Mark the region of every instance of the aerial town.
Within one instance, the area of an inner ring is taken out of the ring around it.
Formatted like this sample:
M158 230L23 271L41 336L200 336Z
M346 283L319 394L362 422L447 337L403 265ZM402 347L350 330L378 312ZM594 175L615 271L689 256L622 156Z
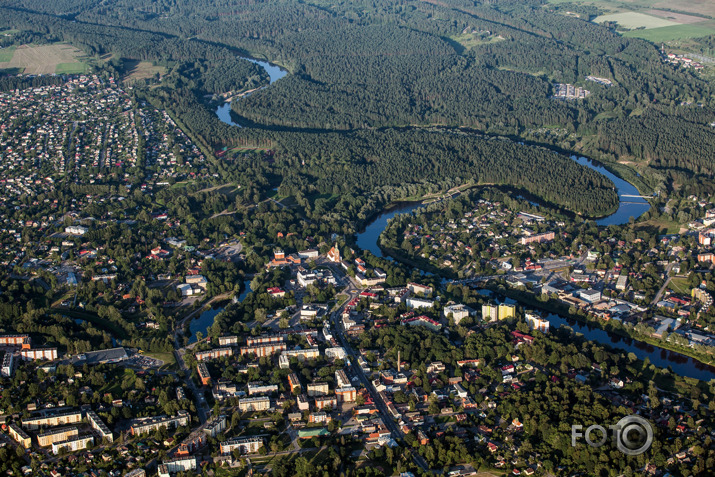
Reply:
M0 0L0 474L15 477L219 477L265 475L275 477L475 476L699 477L712 475L715 462L715 91L712 82L715 10L704 2L676 1L669 10L613 1L558 0L281 2Z

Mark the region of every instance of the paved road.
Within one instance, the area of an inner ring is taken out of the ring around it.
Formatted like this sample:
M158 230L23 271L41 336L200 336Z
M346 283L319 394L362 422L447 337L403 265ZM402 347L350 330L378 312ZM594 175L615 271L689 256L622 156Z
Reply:
M653 305L657 304L661 299L664 292L671 280L670 273L675 264L675 262L668 264L665 271L666 279L661 287L655 296L651 303Z
M333 331L346 351L350 358L350 366L355 374L369 393L379 412L383 422L392 435L395 440L403 440L404 434L392 417L388 410L386 405L379 396L379 394L357 362L357 355L351 346L346 337L340 321L340 317L345 307L345 305L337 311L332 313L331 316ZM361 289L350 279L347 288L341 293L348 294L348 299L346 303L359 295ZM417 454L412 453L413 459L417 465L425 471L429 471L429 467L425 460ZM336 266L334 272L338 270ZM345 277L341 272L341 276Z
M195 398L195 403L197 410L199 419L201 424L204 424L210 415L210 410L205 400L202 390L198 389L191 377L191 370L188 369L183 358L183 350L178 350L173 351L174 352L179 369L183 371L185 375L184 382L186 385L192 392Z

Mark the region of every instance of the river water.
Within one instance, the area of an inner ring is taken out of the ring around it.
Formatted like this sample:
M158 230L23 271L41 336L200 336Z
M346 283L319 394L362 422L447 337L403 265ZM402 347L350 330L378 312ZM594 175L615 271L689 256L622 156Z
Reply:
M587 339L625 351L634 353L639 359L647 358L657 366L665 368L669 366L676 374L708 381L715 378L715 367L709 366L681 354L607 332L599 328L550 313L545 316L554 328L564 325L571 327L574 331L582 334ZM650 204L642 197L622 197L626 196L641 196L636 187L612 173L602 166L584 157L571 156L573 160L584 166L594 170L607 177L614 183L619 199L619 208L613 214L595 221L601 226L626 224L632 216L635 220L650 208ZM357 245L362 249L367 250L379 257L385 257L378 245L379 237L386 227L389 220L399 214L408 214L424 205L418 202L407 202L393 205L375 217L357 237ZM196 340L195 333L200 330L205 336L207 330L213 323L215 317L224 308L217 308L206 311L190 324L192 342ZM247 58L243 58L262 66L270 75L270 85L288 73L279 67L266 62ZM230 101L215 110L220 120L231 125L240 126L231 119ZM249 281L239 300L243 300L250 290Z
M203 335L203 337L206 337L208 328L212 326L215 318L226 307L213 307L201 313L198 318L192 320L189 325L191 335L190 336L189 343L193 343L197 341L196 332L200 331ZM243 284L244 288L240 295L238 296L237 301L240 302L244 300L247 295L251 292L250 280L246 280Z
M269 86L287 75L287 71L277 66L264 61L257 60L246 57L240 57L240 58L251 62L263 67L270 77ZM216 114L221 121L227 124L234 126L241 127L241 125L233 120L231 114L231 102L227 101L216 109Z

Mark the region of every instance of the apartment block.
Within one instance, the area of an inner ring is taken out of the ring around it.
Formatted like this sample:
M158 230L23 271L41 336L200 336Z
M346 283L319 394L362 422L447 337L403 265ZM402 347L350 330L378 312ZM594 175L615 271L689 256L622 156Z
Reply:
M322 382L316 383L309 383L306 387L308 396L312 397L319 396L326 396L329 392L329 388L328 383Z
M320 353L318 349L302 349L300 350L287 350L282 352L282 355L288 358L295 357L299 360L309 359L312 358L316 358L320 356Z
M15 346L25 348L31 348L31 340L28 334L20 334L18 335L0 335L0 346Z
M314 400L316 410L321 410L325 408L336 408L338 404L337 398L332 396L319 396L315 398L315 402Z
M0 375L3 377L10 378L14 373L16 362L14 354L9 352L6 352L3 357L2 364L0 371Z
M199 363L197 366L197 370L199 377L201 381L204 386L208 386L209 385L211 380L211 376L207 367L205 363Z
M544 319L540 316L536 314L530 313L525 313L525 317L530 329L534 330L538 330L546 334L549 331L550 323L549 321Z
M32 444L31 441L31 437L20 427L13 423L8 425L8 432L11 437L25 448L30 448Z
M60 451L64 449L70 452L86 449L90 445L94 444L94 438L91 436L78 436L62 442L56 442L52 444L52 448L53 454L58 455Z
M273 343L257 344L253 346L240 347L240 355L248 355L252 354L259 358L269 356L286 350L287 348L286 344L282 342L275 342Z
M67 441L78 436L80 430L76 427L66 427L51 430L37 435L37 441L39 446L44 447L48 447L54 444L54 443Z
M181 426L185 426L189 425L190 419L189 413L183 410L178 411L176 416L171 417L165 416L160 416L138 419L136 419L131 427L132 435L138 435L155 431L163 427L170 428L175 428Z
M235 353L232 347L221 347L213 349L199 352L195 353L196 360L200 362L203 361L215 359L226 356L231 356Z
M278 385L272 385L264 384L260 382L250 382L247 386L249 396L264 394L270 394L278 391Z
M266 397L252 397L254 398L239 399L239 410L243 412L251 412L264 411L270 409L271 405L270 398Z
M291 373L288 377L288 382L291 393L296 393L294 392L300 393L302 389L301 384L298 377L296 373Z
M109 428L101 419L95 412L90 410L86 414L86 415L91 426L94 429L99 433L102 439L108 442L113 442L113 436L112 432Z
M35 349L22 349L20 353L23 359L28 361L31 360L48 360L50 361L58 359L58 353L57 348L37 348Z
M284 341L284 337L281 335L263 335L256 337L248 337L246 340L246 345L249 347L259 345L267 344L280 343Z
M346 386L348 387L343 387L336 389L335 394L338 402L355 402L357 397L357 389L351 386Z
M222 414L217 417L211 420L205 425L204 429L204 433L211 437L215 437L219 434L223 432L227 427L227 419L225 415Z
M259 437L252 437L248 438L235 438L227 441L221 442L220 446L221 454L231 454L234 450L239 449L241 454L248 454L257 452L263 445L263 439Z
M162 464L158 466L158 477L169 477L173 474L195 470L197 469L197 458L194 456L186 456L182 457L178 457L173 459L165 460Z
M220 346L231 346L238 345L238 336L222 336L224 337L219 337L218 341Z
M338 389L339 388L349 386L351 385L350 379L349 381L346 371L342 369L335 371L335 377Z
M54 427L62 425L75 424L81 422L82 418L82 413L79 411L71 411L67 412L64 412L41 417L30 418L22 420L22 426L30 430L34 430L43 427Z

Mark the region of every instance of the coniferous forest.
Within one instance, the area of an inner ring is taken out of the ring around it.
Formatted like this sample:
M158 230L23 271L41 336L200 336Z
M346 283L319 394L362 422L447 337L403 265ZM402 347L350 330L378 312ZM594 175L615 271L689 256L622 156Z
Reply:
M67 41L93 55L112 55L108 63L120 75L130 61L150 61L167 69L161 79L136 86L136 94L173 112L208 153L245 145L270 149L273 155L265 173L281 185L281 193L294 196L310 215L320 216L327 210L340 219L360 222L391 201L464 184L498 184L518 187L565 209L590 216L605 215L618 204L610 181L570 161L563 153L585 154L606 163L626 160L634 163L643 187L653 190L672 188L674 184L700 186L713 180L715 147L691 148L692 140L712 146L712 86L698 76L663 62L659 48L643 40L622 37L614 30L548 9L542 1L361 1L351 2L127 0L117 2L21 0L0 2L1 20L6 26L33 33L35 41ZM264 69L237 56L264 58L289 70L286 78L232 102L233 113L244 128L225 125L214 116L216 94L250 90L269 83ZM586 100L555 101L553 83L573 83L592 91ZM588 74L613 81L609 87L584 80Z

